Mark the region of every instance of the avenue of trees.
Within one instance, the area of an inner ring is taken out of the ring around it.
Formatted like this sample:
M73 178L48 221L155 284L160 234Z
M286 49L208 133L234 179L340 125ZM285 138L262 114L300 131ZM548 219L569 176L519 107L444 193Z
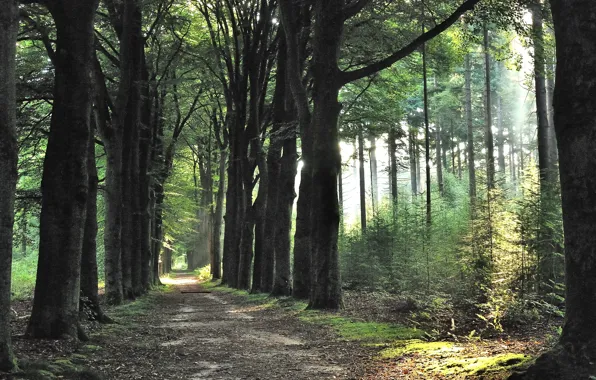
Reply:
M473 304L479 314L489 310L496 326L515 307L537 307L566 316L559 344L524 375L528 378L575 378L594 375L596 302L595 243L596 164L591 153L595 146L596 6L588 0L463 0L459 1L323 0L0 0L0 209L0 372L17 367L11 348L11 269L23 262L36 271L33 306L25 336L32 339L88 339L79 321L84 307L101 323L112 322L100 305L99 283L105 283L104 301L114 306L144 295L179 263L193 271L209 264L212 278L232 288L305 299L311 309L340 309L345 288L446 295Z

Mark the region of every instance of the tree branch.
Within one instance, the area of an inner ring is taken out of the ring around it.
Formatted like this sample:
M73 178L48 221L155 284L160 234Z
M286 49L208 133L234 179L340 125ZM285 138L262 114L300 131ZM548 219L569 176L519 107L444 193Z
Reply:
M368 76L391 66L396 62L404 58L415 51L424 43L435 37L447 29L452 25L466 12L473 9L476 4L482 0L466 0L463 4L458 7L448 18L433 28L418 37L409 44L391 55L377 62L353 71L343 72L340 77L340 81L343 85Z
M342 11L343 15L344 21L355 16L365 7L372 1L370 0L353 0L353 1L346 5L344 7Z

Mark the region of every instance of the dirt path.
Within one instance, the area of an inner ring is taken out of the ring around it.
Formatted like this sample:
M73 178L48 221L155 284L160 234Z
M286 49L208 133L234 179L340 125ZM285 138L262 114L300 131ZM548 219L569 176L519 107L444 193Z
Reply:
M82 350L86 357L85 364L109 379L354 379L361 378L363 363L367 356L362 347L338 339L328 328L305 323L279 310L243 305L240 298L225 293L204 291L190 274L179 274L172 280L174 291L150 296L146 301L115 310L114 315L121 323L101 329Z

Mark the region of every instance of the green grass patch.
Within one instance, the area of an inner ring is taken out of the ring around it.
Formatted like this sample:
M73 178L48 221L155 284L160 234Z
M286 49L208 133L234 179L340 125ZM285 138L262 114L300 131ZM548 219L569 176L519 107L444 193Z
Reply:
M266 308L280 308L284 310L293 312L299 319L305 322L331 326L344 339L352 341L360 341L367 344L389 344L395 341L404 340L420 339L424 337L425 332L421 330L393 324L385 323L355 321L337 314L327 312L311 310L306 310L307 306L306 302L296 300L291 297L272 297L267 294L262 293L252 294L246 291L223 286L216 282L203 282L202 286L206 289L213 291L231 294L243 297L247 303L258 304Z
M401 341L394 344L392 346L381 351L379 355L381 359L388 359L403 356L403 355L417 353L426 355L441 354L449 352L456 352L461 350L462 348L454 345L452 342L428 342L416 339L412 340Z
M424 336L424 331L399 325L386 323L354 321L350 319L331 313L307 310L300 314L299 317L302 321L331 326L337 331L342 338L353 341L360 341L369 344L387 344L395 341L404 340L419 339Z
M12 265L11 290L13 300L23 300L32 298L35 285L37 268L37 255L31 255L13 260Z
M494 372L509 371L523 366L533 358L522 354L508 353L489 357L461 358L449 359L433 367L429 367L428 370L434 372L447 376L460 375L481 375Z

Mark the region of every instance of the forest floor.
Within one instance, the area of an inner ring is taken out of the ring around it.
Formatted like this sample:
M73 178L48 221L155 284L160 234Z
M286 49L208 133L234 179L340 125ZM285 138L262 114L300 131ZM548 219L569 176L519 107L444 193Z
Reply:
M117 323L108 325L89 324L91 341L87 342L51 341L30 341L22 338L30 304L18 302L15 306L17 317L14 322L15 337L14 343L23 373L0 376L7 379L190 379L254 379L504 379L514 369L522 367L543 349L549 336L546 327L509 335L502 334L485 339L472 336L458 338L456 334L442 335L411 319L412 311L404 312L409 306L371 293L347 292L346 309L340 313L328 313L305 310L305 304L288 298L274 298L261 294L250 294L207 283L199 284L194 275L181 273L162 280L167 286L131 303L106 310Z

